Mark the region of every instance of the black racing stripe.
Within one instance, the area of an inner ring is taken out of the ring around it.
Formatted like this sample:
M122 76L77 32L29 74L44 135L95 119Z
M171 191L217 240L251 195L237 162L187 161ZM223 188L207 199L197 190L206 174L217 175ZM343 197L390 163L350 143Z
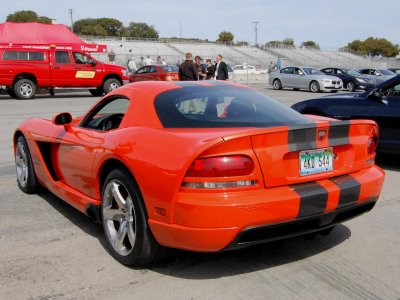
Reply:
M318 214L323 214L327 205L328 195L328 191L323 187L319 184L315 182L306 183L294 185L289 185L300 197L300 205L299 209L298 218Z
M352 177L348 175L344 175L339 177L331 178L330 181L332 182L337 186L340 188L340 194L338 208L351 204L353 204L357 202L359 198L361 186L359 182L355 179Z
M316 147L316 129L317 129L315 124L311 124L304 128L293 127L289 127L288 138L288 143L289 151L295 151L315 149Z
M348 121L339 121L337 122L330 122L329 133L328 137L329 145L332 146L340 145L349 144L349 138L350 122Z

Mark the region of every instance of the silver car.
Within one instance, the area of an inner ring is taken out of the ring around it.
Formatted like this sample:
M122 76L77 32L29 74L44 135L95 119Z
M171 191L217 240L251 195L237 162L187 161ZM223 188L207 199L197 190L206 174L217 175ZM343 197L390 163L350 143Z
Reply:
M275 90L279 90L283 88L292 88L296 90L301 89L306 89L316 93L322 91L335 92L343 88L343 84L341 79L335 76L327 75L320 71L316 69L309 67L287 67L270 73L269 84L272 85Z
M389 70L383 69L362 69L357 72L361 73L364 76L374 79L376 82L376 84L379 84L397 75L393 72Z

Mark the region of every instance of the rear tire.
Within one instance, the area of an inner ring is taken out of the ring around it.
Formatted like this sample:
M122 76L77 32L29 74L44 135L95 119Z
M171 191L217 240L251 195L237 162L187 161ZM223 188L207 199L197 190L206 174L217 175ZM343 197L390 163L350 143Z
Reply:
M104 231L107 249L116 260L125 265L132 266L138 266L153 263L165 257L167 253L168 249L158 244L151 232L147 221L148 217L142 196L136 183L128 171L122 169L115 169L108 174L103 185L101 197L102 201L101 207L103 227Z
M17 139L16 146L15 157L15 161L17 177L17 183L19 188L25 193L29 194L33 194L37 192L39 185L37 182L35 173L30 153L26 140L22 135Z
M119 80L114 78L109 78L111 79L108 79L104 82L103 87L104 93L106 94L114 90L115 90L121 86L121 84Z
M89 90L92 95L97 97L102 96L104 92L103 89L99 88L97 89L91 89Z
M318 82L316 81L312 81L310 84L310 91L314 93L316 93L320 92L320 86Z
M273 88L276 90L280 90L282 89L282 85L280 80L279 79L275 79L273 82Z
M16 95L16 98L21 99L30 99L34 97L36 93L36 88L37 90L36 84L32 81L28 79L19 79L14 86L14 91Z

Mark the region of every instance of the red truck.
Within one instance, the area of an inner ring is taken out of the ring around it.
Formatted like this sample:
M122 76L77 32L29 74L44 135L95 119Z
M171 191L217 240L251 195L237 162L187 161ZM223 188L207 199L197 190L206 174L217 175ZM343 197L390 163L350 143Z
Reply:
M20 48L4 48L0 49L0 88L4 89L10 96L20 99L30 99L34 97L38 89L48 89L52 95L55 89L77 89L88 88L92 95L96 96L100 96L113 90L128 82L127 72L125 68L120 66L102 63L84 52L73 50L61 50L50 47L46 49L27 49L22 47Z

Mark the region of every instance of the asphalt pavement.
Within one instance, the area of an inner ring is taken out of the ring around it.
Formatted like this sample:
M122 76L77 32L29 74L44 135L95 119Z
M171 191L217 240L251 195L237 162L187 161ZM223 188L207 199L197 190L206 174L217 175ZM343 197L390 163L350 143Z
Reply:
M0 299L28 299L32 300L57 299L285 299L400 299L400 188L400 172L399 157L393 156L380 157L377 162L386 172L386 181L379 201L371 212L337 226L328 236L319 236L311 240L300 237L287 240L282 243L260 245L237 251L208 254L178 251L166 262L147 268L127 268L116 261L105 251L102 228L49 192L44 191L36 195L26 195L17 188L12 146L12 137L15 127L25 119L33 117L50 118L58 112L69 111L74 116L80 115L99 99L85 92L58 93L54 96L42 95L32 100L14 100L0 93ZM288 90L274 91L262 79L252 81L249 85L289 106L300 100L323 95Z

